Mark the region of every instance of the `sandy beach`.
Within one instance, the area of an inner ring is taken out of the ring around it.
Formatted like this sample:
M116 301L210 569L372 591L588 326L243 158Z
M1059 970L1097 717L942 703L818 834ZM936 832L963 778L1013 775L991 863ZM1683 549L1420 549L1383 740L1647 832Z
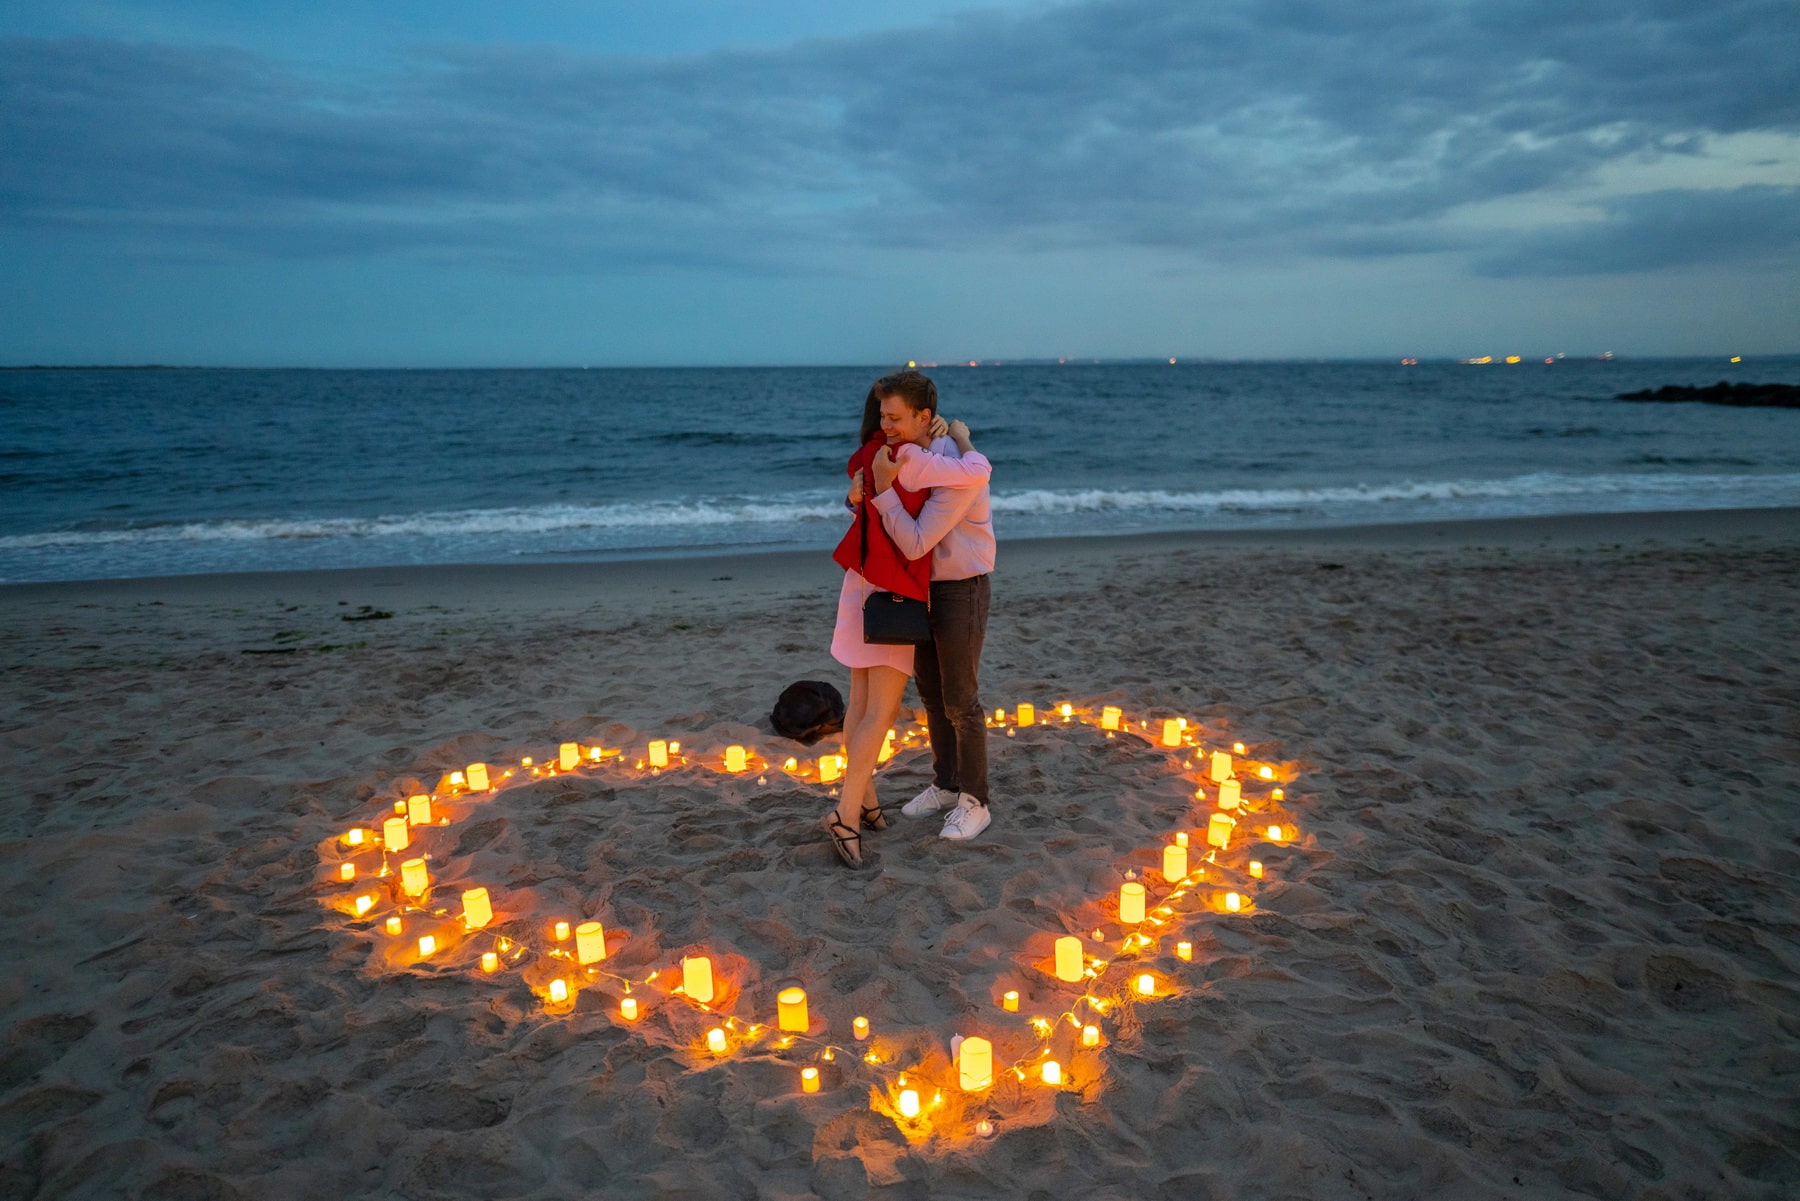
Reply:
M1032 703L1044 721L992 731L995 825L966 847L937 840L935 821L902 819L866 840L868 870L840 869L816 824L826 787L778 768L822 753L774 737L768 709L789 681L847 681L826 651L839 577L824 552L521 567L430 567L0 587L0 731L12 796L4 811L0 1016L0 1195L11 1197L497 1197L1784 1198L1800 1189L1800 512L1753 510L1248 533L1003 542L983 675L990 710ZM1115 897L1127 870L1160 886L1161 847L1186 830L1199 857L1214 804L1197 752L1243 742L1245 821L1148 947L1127 953ZM353 856L340 837L418 791L438 792L431 904L399 938L383 931L391 880L366 921L347 911L381 857ZM1060 1022L1050 1040L1067 1080L1044 1085L1031 1017L1066 1012L1073 998L1041 969L1054 937L1070 933L1110 966L1098 1048ZM644 1017L623 1021L612 975L578 983L572 1004L546 1006L555 920L594 920L610 932L605 971L643 981ZM948 1044L958 1033L992 1038L997 1064L1032 1063L974 1098L958 1090ZM710 955L722 992L709 1015L666 991L671 964ZM792 1047L768 1032L784 981L807 989L812 1026ZM929 779L916 742L881 770L882 800L903 802ZM517 774L490 797L439 788L443 776L477 760ZM494 892L495 929L460 935L455 898L476 882ZM529 776L565 742L623 752L572 772ZM655 775L634 765L652 737L680 739L691 763ZM927 1101L920 1123L889 1116L901 1069ZM1164 755L1154 735L1173 716L1189 720L1196 745ZM764 757L741 776L711 766L731 743ZM1097 725L1104 705L1150 725L1111 739ZM490 976L477 959L500 936L520 955ZM447 949L421 960L415 936L434 920ZM730 1018L730 1050L711 1054L697 1040ZM1245 912L1218 913L1224 888L1243 890ZM820 1091L801 1092L800 1067L820 1068ZM1140 969L1157 995L1130 995Z

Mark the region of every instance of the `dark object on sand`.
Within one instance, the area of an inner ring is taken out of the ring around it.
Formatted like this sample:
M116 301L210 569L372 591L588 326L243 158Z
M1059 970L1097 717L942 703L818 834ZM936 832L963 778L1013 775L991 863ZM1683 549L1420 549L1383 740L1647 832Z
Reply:
M340 615L340 620L347 622L354 622L391 619L394 615L390 612L375 609L371 606L364 605L354 614Z
M1720 381L1714 385L1697 387L1672 385L1653 390L1648 389L1632 393L1618 394L1616 398L1623 400L1657 402L1700 402L1739 407L1777 407L1800 408L1800 385L1735 383Z
M842 731L846 704L835 686L821 681L803 680L790 685L781 693L771 715L771 722L777 733L809 745L826 735Z

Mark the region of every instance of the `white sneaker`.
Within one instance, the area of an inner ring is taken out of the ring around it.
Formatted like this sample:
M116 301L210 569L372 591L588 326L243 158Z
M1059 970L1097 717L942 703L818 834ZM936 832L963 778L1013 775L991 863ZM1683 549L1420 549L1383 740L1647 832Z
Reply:
M989 826L991 819L989 808L968 794L961 794L959 801L945 819L940 837L951 840L965 841L973 839Z
M910 817L919 817L956 804L960 793L938 788L933 782L902 807L902 813Z

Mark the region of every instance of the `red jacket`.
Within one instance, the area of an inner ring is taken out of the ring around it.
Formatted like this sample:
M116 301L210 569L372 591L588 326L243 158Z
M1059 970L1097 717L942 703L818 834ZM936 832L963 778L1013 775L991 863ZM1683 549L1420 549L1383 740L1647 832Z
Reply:
M915 560L907 559L891 539L878 515L872 512L868 496L857 507L854 522L834 552L834 561L847 570L856 570L875 587L922 601L928 601L931 570L930 554ZM875 457L887 444L877 435L850 457L847 472L853 479L859 471L869 469ZM929 495L929 490L913 491L903 488L896 482L892 487L907 513L916 519ZM866 529L867 559L863 555Z

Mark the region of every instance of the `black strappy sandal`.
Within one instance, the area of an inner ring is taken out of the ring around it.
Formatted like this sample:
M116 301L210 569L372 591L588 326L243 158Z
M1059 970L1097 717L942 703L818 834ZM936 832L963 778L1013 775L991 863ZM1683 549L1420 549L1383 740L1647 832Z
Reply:
M864 865L860 852L860 835L839 820L835 810L828 813L821 823L821 827L831 836L836 854L845 865L853 869L861 869ZM857 850L853 857L849 844L853 842L857 844Z
M876 831L884 831L890 826L884 815L884 807L880 805L861 809L860 823L862 827Z

